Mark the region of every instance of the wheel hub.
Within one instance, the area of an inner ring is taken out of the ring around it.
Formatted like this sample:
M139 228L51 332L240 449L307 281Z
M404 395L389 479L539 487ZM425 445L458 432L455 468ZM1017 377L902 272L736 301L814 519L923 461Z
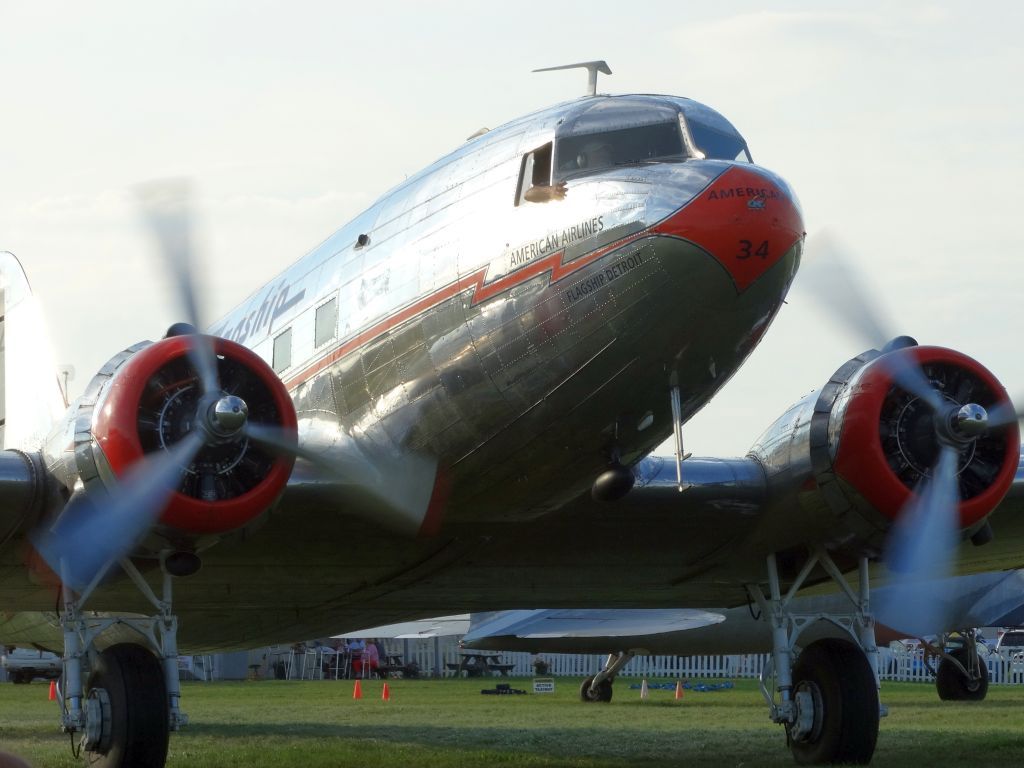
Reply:
M815 741L820 737L824 716L822 694L817 684L809 680L804 680L797 685L794 692L794 699L796 707L796 717L790 728L790 737L796 742Z
M92 688L89 692L85 702L85 725L82 745L87 751L104 754L109 751L111 743L111 707L109 695L104 688Z

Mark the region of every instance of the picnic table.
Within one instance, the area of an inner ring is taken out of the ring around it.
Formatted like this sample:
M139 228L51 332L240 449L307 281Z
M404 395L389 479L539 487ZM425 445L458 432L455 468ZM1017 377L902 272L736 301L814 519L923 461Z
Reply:
M378 667L377 671L380 676L385 678L406 677L419 677L419 669L418 665L411 663L407 664L403 662L401 654L383 654L383 662Z
M448 668L460 676L465 672L467 677L482 676L486 673L498 673L502 676L508 676L515 664L501 663L501 655L495 654L472 652L459 652L460 661L456 663L447 663Z

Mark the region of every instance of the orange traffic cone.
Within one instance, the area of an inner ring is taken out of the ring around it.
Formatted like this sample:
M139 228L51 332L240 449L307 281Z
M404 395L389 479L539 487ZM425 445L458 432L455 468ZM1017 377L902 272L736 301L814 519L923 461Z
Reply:
M679 700L683 699L684 695L684 691L681 679L677 683L675 690L675 700Z
M356 700L362 699L361 680L357 679L355 682L353 692L353 699Z
M50 682L48 699L51 701L55 701L57 697L56 681L52 680Z
M386 702L390 702L391 698L391 694L387 682L384 682L383 686L382 695L382 700Z
M645 701L649 698L649 693L648 684L646 678L644 678L641 685L640 694L641 701Z

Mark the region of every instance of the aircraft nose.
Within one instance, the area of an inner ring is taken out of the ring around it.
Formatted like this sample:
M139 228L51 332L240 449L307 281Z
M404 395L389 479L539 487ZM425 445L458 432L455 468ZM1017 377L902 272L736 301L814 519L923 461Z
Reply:
M798 201L788 185L778 176L754 166L736 164L730 167L681 208L655 227L658 233L681 238L699 245L723 265L741 293L793 248L804 235L804 222Z

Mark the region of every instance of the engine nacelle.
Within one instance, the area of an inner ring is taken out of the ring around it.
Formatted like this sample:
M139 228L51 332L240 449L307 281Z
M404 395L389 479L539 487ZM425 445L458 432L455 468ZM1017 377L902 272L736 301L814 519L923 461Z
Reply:
M176 335L153 343L146 341L117 354L96 375L68 418L63 460L55 457L49 469L70 488L78 478L88 492L99 486L109 491L141 459L172 445L193 429L202 386L187 355L194 338ZM181 483L160 516L156 531L175 543L220 535L243 527L270 509L286 485L295 457L272 454L240 434L220 441L209 441L183 470ZM248 423L276 427L294 435L297 428L294 407L280 380L260 357L243 346L221 338L206 337L216 356L219 382L225 393L241 397L248 406ZM73 440L73 456L65 452Z
M776 489L799 489L794 500L812 523L825 532L828 543L860 554L879 555L886 533L937 460L943 438L932 407L894 381L892 355L910 356L953 415L962 405L976 404L990 412L1009 401L1003 387L988 370L966 355L945 348L909 346L884 353L871 350L844 364L821 390L805 398L774 423L750 451L764 466L771 486ZM1020 438L1016 422L958 440L953 433L949 441L958 453L959 516L962 533L967 536L977 530L1009 489L1019 462Z

